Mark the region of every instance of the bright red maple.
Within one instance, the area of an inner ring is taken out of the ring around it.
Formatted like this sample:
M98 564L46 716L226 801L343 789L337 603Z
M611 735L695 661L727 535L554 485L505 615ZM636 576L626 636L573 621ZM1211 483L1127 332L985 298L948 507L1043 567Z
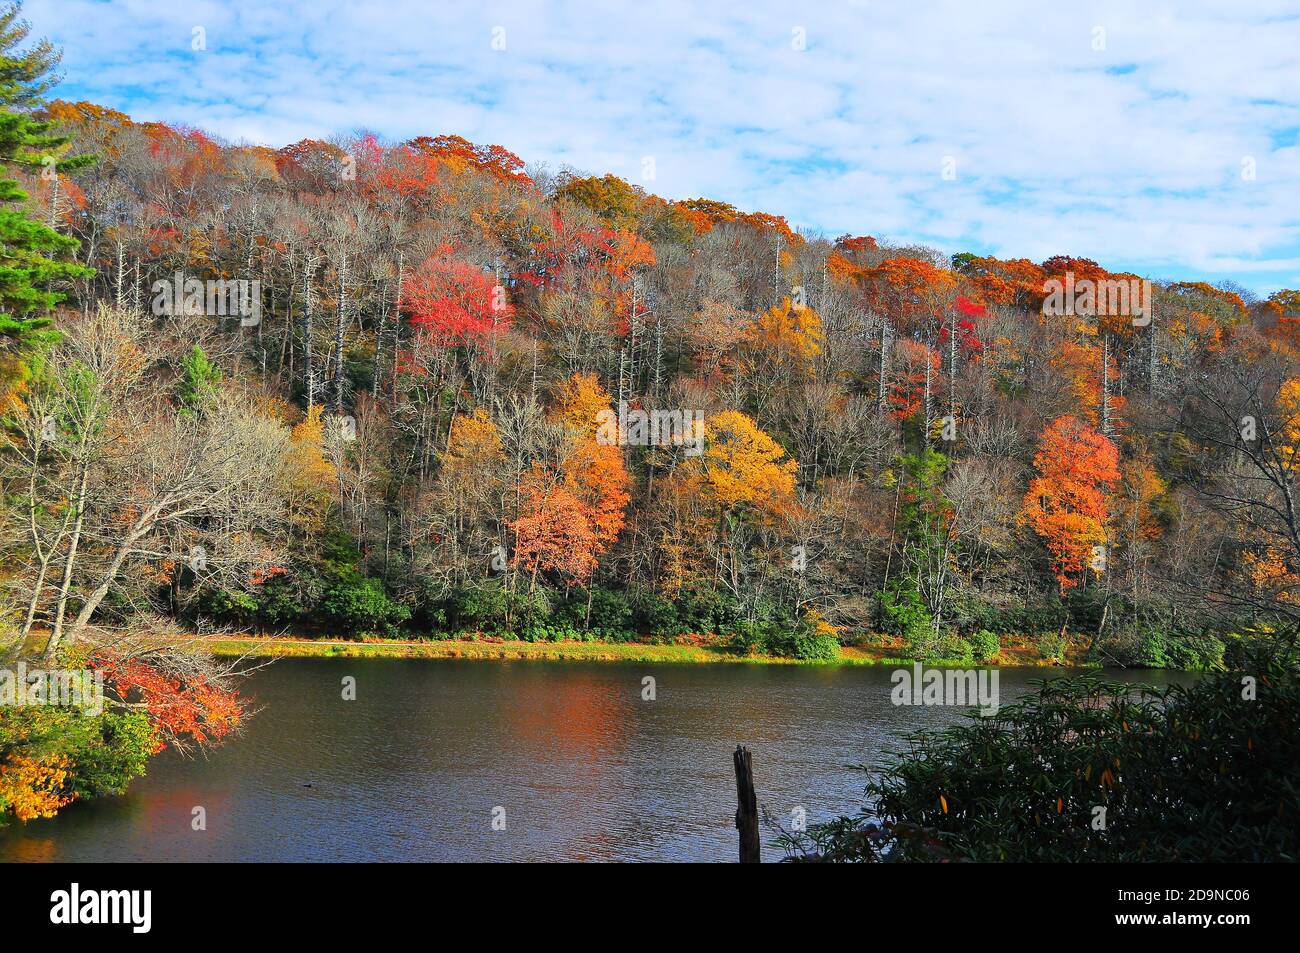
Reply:
M412 327L429 334L442 346L462 344L495 336L510 326L514 313L513 306L507 301L505 290L493 274L475 265L451 256L449 249L443 249L428 258L405 279L400 308L409 315Z

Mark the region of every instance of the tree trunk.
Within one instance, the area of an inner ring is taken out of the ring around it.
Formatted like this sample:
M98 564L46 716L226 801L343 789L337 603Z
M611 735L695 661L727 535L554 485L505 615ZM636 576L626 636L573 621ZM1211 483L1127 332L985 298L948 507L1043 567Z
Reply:
M931 359L931 336L927 332L926 341L924 395L924 411L923 415L924 423L923 446L928 448L931 442L933 426L933 369Z
M70 631L74 638L88 623L93 613L110 590L134 544L143 535L143 531L135 531L119 544L110 563L99 584L88 597L71 626Z
M125 269L124 244L120 235L121 224L119 222L119 233L116 243L116 269L114 301L116 308L120 311L125 309Z
M339 289L335 331L335 370L333 382L334 411L336 415L342 415L343 406L344 346L346 307L346 283L348 263L346 256L339 267Z
M312 264L309 262L304 278L304 384L309 410L315 403L315 393L313 375L312 348L314 310L310 288Z
M53 660L63 637L63 626L79 542L84 519L84 511L88 489L89 461L83 458L79 478L76 504L76 514L63 569L52 632L43 654L43 658L46 662Z
M1148 328L1149 345L1148 366L1148 391L1154 395L1157 384L1157 345L1154 315L1152 315Z
M387 308L382 311L376 337L376 347L374 369L374 378L372 382L372 398L377 400L381 389L383 340L387 329ZM404 254L399 253L396 281L396 289L393 304L394 320L397 331L395 335L400 332L400 307L403 289Z
M20 634L20 638L25 641L33 625L43 592L48 571L70 522L71 511L66 511L57 533L47 547L42 545L36 514L36 506L35 469L29 479L28 513L29 525L34 551L37 557L39 569L28 604ZM33 460L34 464L39 465L39 454Z

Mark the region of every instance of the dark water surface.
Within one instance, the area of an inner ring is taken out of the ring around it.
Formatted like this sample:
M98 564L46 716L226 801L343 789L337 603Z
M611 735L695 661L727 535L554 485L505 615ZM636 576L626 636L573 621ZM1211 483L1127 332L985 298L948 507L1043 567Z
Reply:
M959 718L962 708L896 707L890 701L892 667L842 667L495 661L290 659L255 673L244 688L262 708L240 737L194 761L163 754L124 797L72 804L56 817L0 830L0 861L126 861L735 860L735 793L731 754L738 742L752 748L758 801L789 827L794 809L803 808L810 823L857 810L865 777L847 765L881 765L909 731ZM1046 670L1004 669L1000 675L1002 705L1031 688ZM1159 683L1174 677L1159 672L1109 673L1115 677ZM642 701L642 678L656 678L657 700ZM341 700L343 677L356 678L356 701ZM206 809L207 831L191 829L194 807ZM493 811L504 807L506 830L493 830Z

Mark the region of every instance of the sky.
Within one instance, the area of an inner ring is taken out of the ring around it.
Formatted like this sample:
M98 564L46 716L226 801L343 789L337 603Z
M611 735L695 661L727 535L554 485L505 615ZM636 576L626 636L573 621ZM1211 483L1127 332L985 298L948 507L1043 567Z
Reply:
M867 0L863 2L617 3L373 0L27 0L23 11L35 32L63 47L65 80L53 95L115 107L138 119L194 126L226 139L273 146L365 130L391 141L445 133L505 146L530 164L620 176L668 199L706 197L785 216L792 226L832 238L848 232L1008 258L1072 254L1155 279L1236 281L1262 295L1300 282L1300 0L1177 2Z

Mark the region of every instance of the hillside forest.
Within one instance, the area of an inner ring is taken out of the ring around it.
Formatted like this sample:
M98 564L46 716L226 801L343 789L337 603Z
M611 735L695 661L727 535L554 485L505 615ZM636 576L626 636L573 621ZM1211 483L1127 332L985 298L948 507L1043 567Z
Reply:
M345 637L720 640L740 651L824 659L851 642L883 636L918 658L993 658L1001 638L1037 638L1049 656L1072 650L1107 664L1209 667L1236 641L1287 626L1295 613L1300 549L1292 476L1300 430L1300 292L1282 289L1264 300L1235 283L1149 282L1145 307L1103 308L1078 288L1141 287L1145 280L1066 253L1039 262L940 252L865 234L833 238L794 231L782 217L704 198L671 202L619 177L528 165L507 149L440 133L392 143L370 134L272 147L223 142L197 129L138 121L105 106L46 98L39 68L9 85L7 116L24 127L8 140L0 398L5 416L3 584L15 637L40 640L46 658L96 632L151 625Z

